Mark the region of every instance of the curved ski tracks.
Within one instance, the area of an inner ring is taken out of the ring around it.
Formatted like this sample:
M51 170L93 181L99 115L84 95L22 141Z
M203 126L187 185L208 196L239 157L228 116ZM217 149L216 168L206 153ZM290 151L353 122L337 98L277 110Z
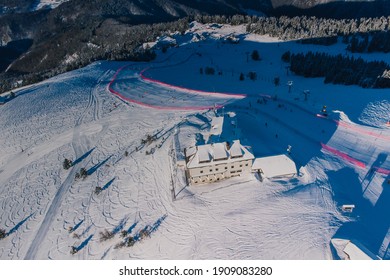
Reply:
M66 178L59 188L51 203L33 240L24 258L26 260L31 260L36 259L40 244L44 241L53 221L57 215L65 194L68 192L71 187L75 177L76 172L80 169L80 162L73 166ZM99 80L96 86L90 90L87 106L80 116L76 121L73 134L72 146L75 154L75 158L79 158L88 151L88 142L86 137L82 133L80 127L84 119L89 113L92 108L93 112L93 117L96 121L100 116L100 106L96 92L101 86L102 88L101 82L108 72L106 72Z

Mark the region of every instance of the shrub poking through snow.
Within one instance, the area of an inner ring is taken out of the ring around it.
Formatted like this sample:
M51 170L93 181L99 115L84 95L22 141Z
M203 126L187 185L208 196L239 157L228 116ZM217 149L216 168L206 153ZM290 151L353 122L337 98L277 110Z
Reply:
M127 239L126 244L127 247L132 247L135 243L136 242L134 238L131 236Z
M215 69L212 67L206 67L205 70L205 74L208 75L214 75L215 73Z
M280 77L275 77L274 80L274 84L275 86L279 86L280 84Z
M71 251L69 252L73 255L77 253L78 251L77 247L73 246L71 246Z
M4 239L6 236L6 231L4 229L0 229L0 239Z
M256 61L259 61L260 60L260 56L258 51L257 50L253 50L252 55L251 53L251 58Z
M122 241L118 243L114 246L114 249L118 249L123 248L126 244L126 242Z
M143 229L139 232L139 236L141 240L145 238L150 236L150 232L148 227L147 227Z
M257 75L256 72L251 71L251 72L248 73L248 76L250 80L255 81L257 79Z
M77 179L81 178L84 179L88 176L88 173L86 169L85 168L81 168L80 171L75 174L75 178Z
M63 167L66 171L67 170L72 166L72 161L66 158L65 158L63 162Z
M100 187L96 187L95 190L95 194L98 195L102 192L103 189Z
M100 237L100 242L102 242L110 239L114 237L115 234L113 232L109 232L106 228L104 231L99 233Z
M85 168L81 168L79 173L81 178L85 179L88 175L88 173L86 169Z

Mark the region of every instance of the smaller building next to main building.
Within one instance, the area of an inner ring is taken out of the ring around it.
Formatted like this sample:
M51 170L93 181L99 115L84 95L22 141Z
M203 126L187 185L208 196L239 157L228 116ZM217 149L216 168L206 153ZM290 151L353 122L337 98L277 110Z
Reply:
M267 157L257 158L254 160L252 168L253 172L258 172L262 177L269 178L286 178L293 177L297 175L297 170L295 162L289 156L285 154L271 156Z
M255 156L246 148L242 146L239 140L236 140L231 144L227 142L203 145L186 148L184 152L186 161L186 174L190 184L199 184L213 182L240 175L244 173L250 173L252 170L252 164Z

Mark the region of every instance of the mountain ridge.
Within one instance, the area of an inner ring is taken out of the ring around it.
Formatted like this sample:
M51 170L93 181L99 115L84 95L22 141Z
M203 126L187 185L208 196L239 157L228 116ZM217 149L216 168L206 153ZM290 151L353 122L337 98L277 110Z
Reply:
M369 2L361 1L309 0L305 1L287 0L252 0L248 1L230 0L199 0L195 1L183 0L72 0L63 2L55 8L51 9L42 8L35 11L28 11L33 7L37 7L43 2L28 0L0 0L0 10L4 11L4 7L10 6L8 14L0 14L0 48L6 48L7 44L15 41L26 40L32 40L31 47L12 60L0 57L0 62L10 63L1 67L7 71L0 72L1 79L7 80L11 77L29 74L52 75L80 67L98 59L133 59L139 54L134 54L136 48L147 40L153 40L163 32L184 30L188 22L177 20L187 17L193 18L200 15L214 15L231 16L236 14L247 15L249 11L261 14L275 16L286 15L290 16L303 15L322 17L327 14L339 18L350 16L354 14L364 16L370 13L376 15L390 15L390 2L382 0ZM9 84L3 83L1 91L12 88ZM73 61L72 65L65 65L64 61ZM142 25L161 24L154 27ZM177 22L163 26L166 22ZM14 5L19 4L19 9Z

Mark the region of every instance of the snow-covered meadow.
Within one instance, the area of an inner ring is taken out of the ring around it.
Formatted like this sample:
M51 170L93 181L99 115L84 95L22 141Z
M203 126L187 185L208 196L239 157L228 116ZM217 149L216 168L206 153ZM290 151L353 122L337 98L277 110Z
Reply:
M341 43L330 47L304 45L246 33L243 26L195 25L184 35L171 35L180 47L168 49L166 53L158 52L157 60L149 63L99 62L17 91L16 98L0 106L0 227L6 230L8 236L0 241L0 259L332 259L331 238L356 239L382 259L389 259L390 221L388 214L390 207L390 129L386 124L389 118L389 91L323 84L322 79L307 79L290 74L280 58L285 51L323 51L331 53L345 52ZM209 185L186 186L182 168L176 162L185 147L202 142L210 127L211 119L216 114L226 116L221 136L216 137L221 141L239 138L243 144L251 147L256 157L285 153L288 145L292 145L292 157L299 168L299 176L289 180L266 180L261 182L253 175L231 179ZM240 81L239 76L250 71L257 72L257 79ZM355 204L354 213L344 213L341 209L342 204ZM390 60L390 55L372 54L363 58ZM201 74L200 68L213 67L217 72L213 75ZM316 116L325 104L329 113L328 119ZM255 49L260 52L261 61L253 61L249 55ZM67 171L62 166L65 158L73 160L73 166ZM89 175L84 179L74 177L84 167ZM132 247L121 246L131 236L136 239ZM233 45L226 38L232 35L241 41ZM280 86L275 86L274 77L280 77ZM232 126L229 115L233 116L237 128ZM147 231L149 236L141 239L142 231ZM107 229L107 241L100 238ZM311 90L306 101L304 90ZM290 92L286 84L294 81ZM78 253L70 254L72 245Z

